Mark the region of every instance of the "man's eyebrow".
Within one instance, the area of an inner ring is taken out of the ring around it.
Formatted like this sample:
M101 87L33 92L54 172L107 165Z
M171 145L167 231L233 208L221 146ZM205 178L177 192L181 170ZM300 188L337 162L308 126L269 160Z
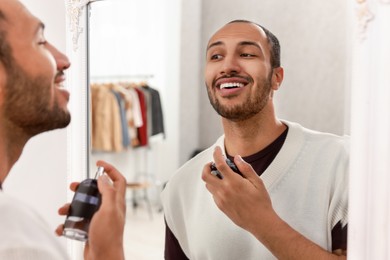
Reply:
M208 44L207 51L211 48L215 46L223 45L223 42L221 41L218 41L214 42L209 45Z
M263 52L263 50L261 46L257 43L252 41L243 41L238 44L241 46L254 46L258 48L259 50ZM207 51L211 48L217 46L219 46L225 44L221 41L218 41L214 42L209 45L208 44Z
M255 46L256 47L262 51L262 49L260 45L258 43L250 41L243 41L238 44L242 46L247 46L247 45L251 46Z

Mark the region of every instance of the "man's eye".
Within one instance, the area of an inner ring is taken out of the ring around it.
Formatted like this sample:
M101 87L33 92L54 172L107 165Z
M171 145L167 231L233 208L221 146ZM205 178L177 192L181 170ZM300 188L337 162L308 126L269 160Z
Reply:
M254 54L244 53L239 56L244 57L255 57L255 55Z
M210 59L211 60L217 60L222 58L222 55L218 54L215 54L211 56Z
M45 45L47 42L46 38L43 32L42 32L38 34L37 41L39 45Z

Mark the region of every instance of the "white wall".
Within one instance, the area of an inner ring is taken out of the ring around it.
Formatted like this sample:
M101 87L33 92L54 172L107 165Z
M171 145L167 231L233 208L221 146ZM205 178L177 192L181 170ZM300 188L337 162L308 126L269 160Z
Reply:
M201 0L195 0L187 1L183 0L181 5L182 11L181 17L180 52L180 67L179 104L179 122L180 127L178 130L180 156L179 161L181 165L188 160L193 152L199 145L200 134L199 129L200 94L199 89L203 84L203 79L201 75L202 64L201 64L203 53L201 52L202 40L201 36L202 32L202 15Z
M31 139L25 148L21 157L12 170L4 185L4 189L6 193L11 194L21 199L31 205L39 211L48 222L54 231L58 224L62 223L64 218L57 215L57 209L65 203L67 199L66 174L67 161L66 160L66 130L56 130L49 133L45 133ZM60 50L65 52L65 6L63 0L22 0L21 2L26 5L31 12L42 20L46 25L45 32L46 38L50 41Z

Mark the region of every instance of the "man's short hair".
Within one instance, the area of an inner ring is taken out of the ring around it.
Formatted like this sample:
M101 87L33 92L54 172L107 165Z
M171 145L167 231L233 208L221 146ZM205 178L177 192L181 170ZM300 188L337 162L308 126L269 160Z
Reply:
M234 20L230 22L227 24L234 23L242 22L245 23L250 23L255 25L259 27L265 32L267 39L267 40L270 45L270 50L271 58L270 62L272 67L276 68L281 66L281 50L279 41L275 35L263 26L254 22L247 20Z

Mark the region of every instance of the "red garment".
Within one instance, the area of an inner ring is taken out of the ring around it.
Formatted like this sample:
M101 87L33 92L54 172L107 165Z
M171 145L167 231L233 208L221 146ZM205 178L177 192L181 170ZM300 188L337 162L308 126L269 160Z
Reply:
M135 88L136 91L139 98L139 100L141 111L142 118L143 124L141 127L137 128L139 142L139 146L147 146L148 144L147 122L147 107L145 99L144 94L142 91L137 88Z

